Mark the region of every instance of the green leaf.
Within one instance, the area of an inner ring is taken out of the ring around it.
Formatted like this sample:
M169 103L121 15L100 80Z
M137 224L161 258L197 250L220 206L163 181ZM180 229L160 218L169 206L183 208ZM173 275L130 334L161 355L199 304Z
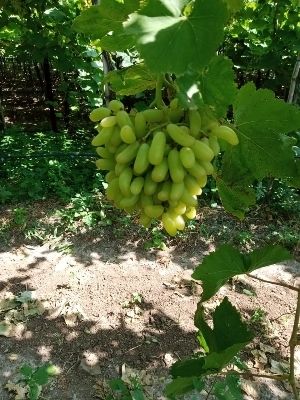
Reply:
M256 269L291 259L292 257L287 250L280 246L268 246L253 251L248 254L244 255L230 245L222 245L214 252L205 257L203 261L195 270L192 277L197 280L201 280L203 288L202 301L205 301L212 297L229 279L236 275L248 273Z
M225 0L230 11L234 12L238 11L242 8L244 4L244 0Z
M221 381L221 380L214 385L213 392L214 395L217 396L217 399L224 400L243 400L243 396L240 385L240 379L238 375L234 373L228 373L225 379Z
M21 366L20 369L21 374L25 377L28 378L33 374L33 369L30 365L26 364L25 364Z
M265 89L256 90L254 84L250 83L242 87L239 91L234 107L234 119L238 131L240 143L239 148L240 153L246 165L255 177L259 179L269 176L280 178L287 178L296 176L297 171L295 159L292 147L293 145L293 139L283 135L300 128L300 110L294 106L275 98L274 93Z
M100 42L102 49L112 52L118 51L122 51L127 49L131 49L135 44L135 40L133 36L127 35L124 31L122 26L120 29L115 30L112 34L108 34L101 38Z
M214 109L217 117L222 117L226 116L229 105L233 104L237 93L237 89L234 80L234 74L232 61L222 56L215 56L211 61L203 75L201 87L201 91L205 104L212 106Z
M139 6L139 0L127 0L123 4L116 0L101 0L101 4L93 6L85 10L74 20L73 27L76 31L90 35L95 38L101 38L109 32L111 31L120 30L122 27L122 23L127 19L128 15L136 10Z
M183 15L182 2L173 0L169 2L165 1L149 0L147 8L152 10L152 16L143 15L143 10L138 14L131 15L128 22L124 23L125 31L129 34L134 35L136 39L137 47L149 68L155 72L173 72L179 74L184 73L189 65L196 69L206 66L214 55L223 38L224 26L228 16L226 6L222 0L197 0L190 15L187 16ZM158 3L163 4L158 10L160 14L154 11Z
M221 303L215 310L213 314L213 329L208 326L203 317L203 307L199 303L195 318L196 325L201 332L205 340L209 345L209 353L205 356L199 357L177 362L171 367L171 373L175 378L180 377L187 377L205 375L211 373L216 373L220 371L231 361L234 356L252 340L253 336L248 330L246 324L241 319L239 312L232 306L227 297Z
M28 395L30 400L38 400L39 397L42 391L42 387L36 383L34 382L30 382L29 387Z
M154 89L156 85L156 80L157 76L151 73L145 65L141 64L137 64L122 70L109 72L106 76L105 80L110 83L113 90L120 95L133 95L148 90Z
M205 383L201 379L193 377L180 377L175 379L170 383L166 386L165 392L166 396L172 398L175 396L184 394L195 389L199 390L200 391L205 387Z
M39 385L43 385L47 383L49 379L50 376L48 371L49 365L50 364L45 364L40 367L38 367L32 376L32 380L36 382Z

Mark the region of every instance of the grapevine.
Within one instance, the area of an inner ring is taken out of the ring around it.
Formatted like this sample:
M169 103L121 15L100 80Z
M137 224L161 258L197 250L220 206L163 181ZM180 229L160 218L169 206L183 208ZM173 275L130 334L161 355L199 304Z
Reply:
M207 182L207 176L215 174L214 159L220 152L220 141L225 141L232 145L238 145L238 136L230 127L220 124L217 120L206 114L204 110L185 110L180 107L178 99L174 98L167 107L163 104L162 108L150 108L140 112L133 110L126 112L123 103L117 100L112 100L107 107L99 107L91 112L90 118L93 122L97 122L96 128L98 133L92 141L100 158L95 162L98 169L108 171L105 178L108 185L106 191L107 198L119 208L130 214L134 213L138 214L140 223L145 227L149 227L154 219L161 220L164 228L170 236L175 236L178 231L183 231L187 220L194 219L196 215L197 199Z

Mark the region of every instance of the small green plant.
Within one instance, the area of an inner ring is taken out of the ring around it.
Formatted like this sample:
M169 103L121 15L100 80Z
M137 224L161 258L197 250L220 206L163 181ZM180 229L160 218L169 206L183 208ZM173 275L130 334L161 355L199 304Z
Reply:
M5 386L7 390L16 394L16 398L31 400L38 400L40 397L44 386L49 382L50 378L59 374L59 368L54 365L50 363L46 363L38 367L34 367L29 364L23 364L20 368L20 377L16 383L8 382Z
M130 377L129 381L126 382L120 378L109 381L109 386L112 393L105 400L146 400L142 385L137 377Z
M28 219L28 214L27 210L23 207L18 207L13 210L13 216L12 218L13 224L24 229L26 226Z
M266 317L266 312L260 308L259 308L255 310L251 316L250 320L254 323L262 322Z
M123 303L122 302L122 307L125 308L130 308L136 305L138 305L142 304L143 300L143 296L139 293L137 292L135 292L131 294L131 298Z
M165 243L166 239L166 237L162 231L157 227L154 227L151 232L151 239L145 242L144 246L146 250L154 248L156 249L165 250L167 247Z

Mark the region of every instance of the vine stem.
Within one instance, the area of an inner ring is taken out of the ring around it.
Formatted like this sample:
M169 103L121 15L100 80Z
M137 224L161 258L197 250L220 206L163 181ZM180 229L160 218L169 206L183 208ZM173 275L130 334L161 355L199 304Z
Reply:
M248 372L244 372L230 371L231 370L228 371L220 374L223 375L227 375L229 371L230 372L234 372L236 374L245 378L253 378L251 377L270 379L280 381L284 381L289 379L289 375L287 374L259 374ZM295 399L298 400L298 399L299 398Z
M165 107L165 103L163 102L162 95L162 90L165 79L164 75L158 75L157 81L156 84L156 88L154 101L151 103L150 108L154 106L155 104L157 107L158 108L163 108Z
M295 349L298 344L298 331L300 316L300 291L298 291L298 294L297 303L294 321L293 328L291 336L289 343L290 351L290 367L289 382L292 388L295 399L295 400L299 400L300 398L299 392L297 388L296 380L295 375Z
M262 278L260 278L251 274L245 274L251 278L258 280L262 282L271 284L284 287L297 292L298 293L300 293L300 288L298 288L294 286L281 282L277 282L266 280Z

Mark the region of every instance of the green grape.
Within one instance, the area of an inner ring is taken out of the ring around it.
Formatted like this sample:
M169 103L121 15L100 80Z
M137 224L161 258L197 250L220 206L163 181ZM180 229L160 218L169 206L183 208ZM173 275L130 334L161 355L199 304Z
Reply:
M125 143L130 144L134 143L136 141L136 137L134 132L131 126L127 125L123 125L120 131L120 134L121 138Z
M198 163L196 161L192 168L189 168L188 170L189 174L196 178L197 179L202 176L206 176L206 170Z
M147 216L151 218L156 218L160 217L163 213L164 211L164 207L160 205L148 205L144 207L144 211Z
M167 127L167 131L170 136L174 141L182 146L187 147L191 147L193 146L195 142L195 138L189 135L182 129L178 126L174 124L168 124Z
M112 159L100 159L96 160L96 167L101 170L113 170L115 166L115 161Z
M167 182L163 182L162 186L157 195L158 199L161 201L167 201L169 199L172 183L169 181L165 181Z
M188 206L192 206L193 207L197 206L197 197L192 195L185 189L183 194L180 200L180 201L184 203Z
M139 223L146 228L150 227L152 220L152 218L148 216L144 213L142 212L140 215L139 219Z
M117 179L117 177L114 171L109 171L105 176L105 181L108 183L115 179L116 177Z
M120 110L122 111L118 111L116 115L116 119L119 126L121 128L126 125L129 125L133 130L134 128L132 122L130 118L130 117L126 111Z
M236 132L229 127L224 125L220 125L222 126L215 127L215 128L211 130L211 135L214 136L215 136L226 141L230 144L233 145L237 145L239 142Z
M121 173L119 177L119 185L121 193L126 197L130 197L132 194L130 190L131 181L133 176L132 170L130 167L126 167Z
M98 134L98 135L93 138L92 142L91 142L93 146L101 146L105 144L110 140L113 130L113 128L102 128Z
M178 123L182 119L184 115L184 111L182 109L178 109L172 110L170 109L167 114L168 118L169 118L170 122L174 123Z
M149 144L145 143L144 143L139 147L134 164L134 170L135 174L139 175L144 173L147 169L149 165L149 163L148 156L150 147Z
M124 209L126 208L130 208L134 206L138 201L139 200L139 196L135 195L137 196L123 197L119 202L119 206Z
M121 101L117 100L111 100L108 105L108 107L112 112L117 113L119 111L124 110L124 105Z
M182 147L179 153L182 164L185 168L191 168L195 163L195 155L192 149L188 147Z
M108 149L104 147L97 147L96 150L97 153L100 157L105 158L113 158L112 152L111 154Z
M184 184L188 192L192 195L201 195L202 191L201 187L197 181L194 177L190 175L186 175L184 180Z
M179 201L176 206L170 209L170 212L175 214L177 215L181 215L185 214L185 213L187 209L186 205L183 203Z
M115 126L110 139L110 142L109 142L112 146L117 147L122 143L122 140L120 134L120 130L118 126Z
M111 111L108 108L104 107L100 107L96 109L95 109L90 113L89 117L92 122L97 122L101 120L106 117L107 117L111 115Z
M169 153L168 158L168 166L172 181L176 183L182 182L184 178L185 174L184 169L182 165L180 160L179 153L176 149L172 149Z
M217 156L220 152L220 146L218 140L218 138L216 136L210 135L208 141L209 139L209 146L212 150L213 151L215 156Z
M173 182L171 187L170 194L169 196L170 200L174 201L178 201L181 197L183 194L185 187L184 183L182 182L177 183Z
M110 116L103 118L100 123L100 126L104 128L110 128L115 126L117 122L117 120L116 116Z
M177 98L173 98L175 99L172 99L169 105L169 108L172 110L176 110L179 106L179 99Z
M137 142L135 142L129 145L116 156L116 161L119 163L128 163L132 161L136 157L139 147L139 143Z
M160 164L155 166L152 171L151 176L152 180L157 183L160 182L164 181L168 173L168 163L166 158L164 158Z
M175 223L173 219L170 215L170 214L166 212L162 216L162 221L164 229L165 229L170 236L175 236L177 232L177 228Z
M201 141L197 140L195 140L193 148L193 151L197 159L201 161L210 161L214 158L214 154L212 150L208 145Z
M197 213L197 211L195 207L191 207L187 208L187 209L184 215L185 215L186 218L190 219L194 219L196 217Z
M120 176L120 175L123 171L126 167L127 169L127 164L121 164L117 163L116 162L114 171L116 175L116 176Z
M163 160L166 142L166 136L164 132L160 131L155 133L152 141L150 147L148 156L149 162L153 165L157 165L161 164L162 160Z
M117 199L120 195L119 180L120 179L116 178L109 182L108 181L108 186L106 190L106 195L109 200L113 201Z
M153 195L156 191L157 187L157 183L152 180L151 175L149 172L146 176L144 184L144 193L149 196Z
M201 128L201 117L198 111L196 110L189 110L189 115L190 127L191 135L196 138L198 138L200 134Z
M196 178L198 185L202 188L206 186L207 182L207 175L201 175Z
M142 177L137 177L133 179L130 186L130 190L133 195L137 195L140 194L143 188L144 182L144 178Z
M214 167L211 162L205 161L201 161L200 164L205 170L207 175L210 175L214 173Z
M134 122L136 134L137 138L141 138L144 137L147 132L147 127L145 118L143 114L144 113L138 112L135 116L135 120Z
M173 214L171 211L170 215L173 220L174 223L176 227L176 229L181 231L184 230L185 226L185 222L183 217L181 215Z
M162 110L154 109L147 109L149 110L142 111L142 113L146 121L150 123L156 123L161 122L164 118L164 113Z
M147 194L142 193L140 197L140 201L142 208L143 208L149 205L153 205L153 197L151 196L145 195Z

